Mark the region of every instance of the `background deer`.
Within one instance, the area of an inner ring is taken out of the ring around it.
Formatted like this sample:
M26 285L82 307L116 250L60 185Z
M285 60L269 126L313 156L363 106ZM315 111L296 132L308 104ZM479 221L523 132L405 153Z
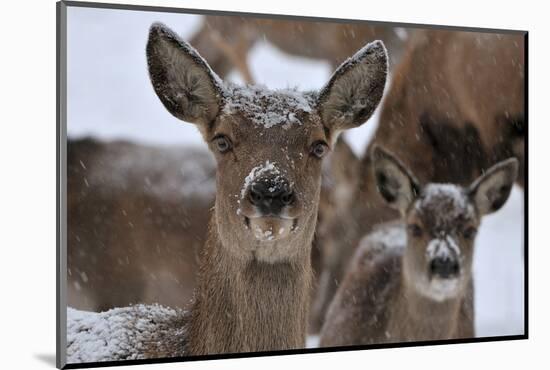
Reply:
M259 40L267 40L284 52L292 55L328 61L334 69L347 58L364 45L364 40L382 40L388 49L392 51L390 58L390 67L394 66L401 57L408 34L404 29L378 25L368 24L364 22L350 23L339 23L322 21L294 20L278 20L230 16L205 16L202 26L190 41L209 62L214 71L223 78L234 69L237 69L245 81L251 84L254 80L247 61L248 52Z
M191 299L197 271L197 255L206 238L208 222L214 199L215 183L215 164L210 153L200 148L163 148L120 142L103 142L92 139L68 141L68 304L74 308L97 311L139 303L158 303L172 307L184 307Z
M422 186L406 166L392 155L376 146L373 152L373 170L382 199L402 214L402 222L382 225L363 239L352 261L351 266L329 309L321 337L321 346L349 345L475 337L474 324L472 270L474 241L481 217L500 209L507 200L518 171L518 160L511 159L498 163L467 187L454 184L431 183Z
M79 362L89 344L102 337L100 353L114 359L276 350L304 347L305 341L311 273L310 253L316 224L321 185L321 160L334 144L340 131L363 124L375 109L383 94L387 71L387 56L382 42L368 44L338 68L323 89L318 92L303 93L289 89L272 91L264 87L224 84L194 49L162 24L153 24L147 45L147 59L151 81L157 95L168 111L182 120L196 124L216 159L216 198L207 241L200 255L198 282L195 298L187 314L172 310L160 312L157 306L140 306L99 313L84 314L69 310L68 357ZM123 341L113 340L122 334L127 338Z
M394 152L417 177L421 184L432 182L453 183L466 186L484 171L497 162L513 156L519 159L518 184L524 184L524 139L525 135L524 76L524 35L510 34L504 35L449 31L418 30L412 37L399 65L393 71L393 79L381 107L379 125L369 147L378 144ZM352 155L347 156L346 166L350 168L347 178L354 188L351 202L326 224L321 247L324 256L319 291L313 304L312 331L320 329L328 306L342 279L361 237L370 232L375 225L395 219L399 214L378 197L372 170L371 150L366 150L364 157L360 159Z

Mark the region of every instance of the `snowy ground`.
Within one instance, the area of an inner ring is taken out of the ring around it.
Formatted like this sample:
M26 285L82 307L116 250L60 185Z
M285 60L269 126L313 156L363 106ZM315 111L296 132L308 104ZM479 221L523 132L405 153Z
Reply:
M139 142L161 145L176 144L202 145L202 139L193 125L183 123L172 117L164 108L154 93L147 76L145 58L145 45L149 26L154 21L162 21L187 39L200 25L200 16L129 11L107 10L69 7L68 14L68 132L70 137L80 137L90 135L105 139L123 138ZM474 266L475 274L476 328L479 336L523 334L523 304L524 299L523 280L523 192L515 188L506 206L496 214L489 216L484 220L477 240ZM326 82L331 72L327 63L289 56L279 51L266 42L255 46L249 56L253 77L259 82L273 88L298 86L302 89L319 88ZM362 154L376 126L377 114L366 124L345 134L357 154ZM229 76L235 81L241 81L236 73ZM315 338L309 338L308 345L315 346Z

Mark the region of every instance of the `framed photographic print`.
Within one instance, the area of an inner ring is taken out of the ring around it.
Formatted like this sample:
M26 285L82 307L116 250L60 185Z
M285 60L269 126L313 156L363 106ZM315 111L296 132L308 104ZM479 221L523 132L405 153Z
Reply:
M57 367L72 368L440 344L527 338L527 123L527 32L290 16L63 1L57 4L58 46L58 230Z

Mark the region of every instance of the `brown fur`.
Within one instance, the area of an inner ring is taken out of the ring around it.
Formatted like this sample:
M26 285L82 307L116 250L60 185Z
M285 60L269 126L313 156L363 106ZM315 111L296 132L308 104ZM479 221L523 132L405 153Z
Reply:
M379 125L371 145L380 144L397 154L416 175L421 184L432 182L447 182L465 185L474 180L481 172L500 160L513 156L519 159L520 166L518 184L524 184L524 134L525 130L524 83L524 36L507 34L503 35L466 32L425 30L415 33L400 63L394 70L392 83L382 106ZM371 169L372 163L368 149L364 158L353 165L358 168L353 202L325 227L330 230L323 240L322 251L327 249L339 251L322 268L326 283L320 290L314 305L314 321L320 329L325 313L361 237L370 231L374 225L394 219L398 214L384 203L377 192ZM342 230L346 230L346 236L342 238Z

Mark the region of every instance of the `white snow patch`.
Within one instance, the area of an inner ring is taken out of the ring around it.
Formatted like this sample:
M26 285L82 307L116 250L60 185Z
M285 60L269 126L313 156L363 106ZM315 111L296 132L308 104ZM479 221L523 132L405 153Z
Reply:
M359 262L358 257L368 256L368 261L376 261L379 257L383 258L386 256L398 255L399 256L403 255L406 247L407 239L405 226L399 222L390 222L374 226L373 231L362 238L359 242L354 259Z
M143 351L146 342L154 337L160 323L166 323L169 319L174 319L183 314L183 311L163 307L159 305L137 305L132 307L116 308L100 313L81 311L67 307L67 363L76 363L106 361L129 359L140 359L144 357ZM183 327L177 335L184 335Z
M294 125L300 125L303 123L297 118L296 113L310 113L314 102L296 89L285 89L271 90L263 85L253 85L243 86L231 83L227 83L224 88L225 104L223 111L226 114L233 114L239 112L252 121L255 125L260 125L267 129L281 124L284 129L288 129Z
M306 348L315 348L319 347L320 337L319 335L308 335L306 338Z
M431 183L426 185L423 191L424 195L424 202L430 202L435 199L446 198L451 198L458 208L462 208L466 207L467 198L463 192L462 188L456 185L452 184L439 184Z
M243 186L241 190L241 199L243 199L248 188L254 181L266 172L270 172L274 174L278 174L281 172L276 165L268 160L264 163L266 164L261 164L251 169L250 173L245 177Z
M433 239L429 242L426 250L426 254L429 259L438 258L450 258L455 256L460 258L461 253L459 248L455 240L451 236L447 235L444 240L437 238L438 239Z
M440 202L447 202L449 199L452 203L452 211L450 211L446 214L440 216L447 219L456 217L464 214L469 215L473 214L474 210L473 206L461 187L453 184L430 183L425 186L423 190L422 195L416 203L415 206L418 211L425 205Z
M266 241L271 241L275 238L271 229L264 231L263 231L261 227L257 226L255 226L254 229L254 233L257 239L263 240Z
M360 245L369 245L369 248L382 252L385 251L394 251L398 252L406 248L407 240L406 230L404 225L400 223L387 223L375 227L372 232L361 240Z

